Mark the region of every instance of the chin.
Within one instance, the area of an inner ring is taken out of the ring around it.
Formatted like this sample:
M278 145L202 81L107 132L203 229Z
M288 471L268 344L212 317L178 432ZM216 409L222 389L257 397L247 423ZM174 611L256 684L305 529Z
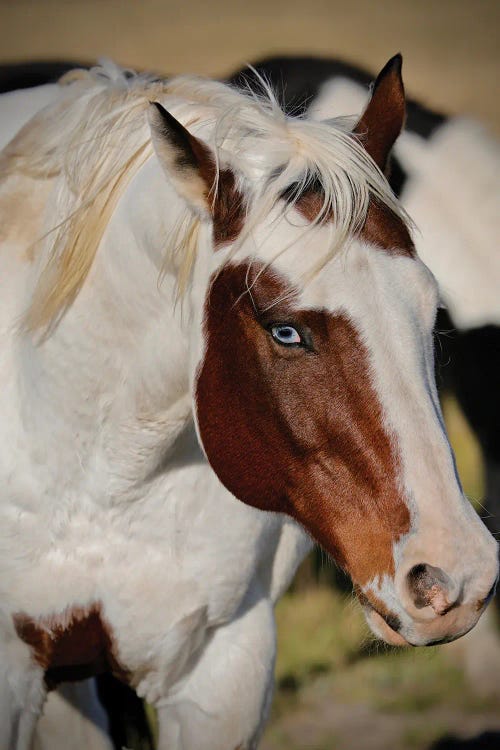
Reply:
M367 622L371 630L379 639L392 646L405 647L413 645L404 638L400 633L393 629L379 613L369 605L365 605L363 608Z

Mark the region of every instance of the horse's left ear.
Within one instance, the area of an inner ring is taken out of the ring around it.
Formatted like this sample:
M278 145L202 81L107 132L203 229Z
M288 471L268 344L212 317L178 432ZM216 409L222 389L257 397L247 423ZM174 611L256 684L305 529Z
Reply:
M208 218L211 214L209 200L209 194L213 187L216 177L215 159L209 147L194 136L180 123L158 102L152 102L148 112L152 141L157 156L168 178L180 196L195 210Z
M377 77L373 89L371 98L365 110L353 132L359 136L366 150L381 170L385 171L392 147L404 125L406 109L405 104L405 95L401 72L402 64L402 57L400 53L389 60Z

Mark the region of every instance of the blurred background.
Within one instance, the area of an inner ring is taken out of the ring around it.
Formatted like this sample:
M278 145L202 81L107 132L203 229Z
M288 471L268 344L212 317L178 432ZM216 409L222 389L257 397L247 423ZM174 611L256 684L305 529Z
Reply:
M400 50L404 57L404 77L408 93L441 112L472 114L500 135L500 101L496 85L498 76L500 3L496 0L350 0L312 0L294 4L280 0L61 0L0 0L0 63L34 60L69 60L91 63L102 55L128 67L166 74L194 73L223 78L247 63L272 54L305 54L337 57L377 72L391 55ZM500 649L494 608L468 637L440 649L401 651L384 648L370 637L348 586L329 561L317 553L304 563L289 594L278 604L279 650L276 673L277 691L271 720L261 750L417 750L459 747L499 747L500 715ZM484 492L483 467L479 446L454 400L445 398L445 413L466 492L478 504Z
M500 105L495 92L498 70L500 4L495 0L359 0L348 2L337 0L310 0L300 3L283 0L86 0L0 0L0 57L2 61L60 58L91 61L103 54L126 66L166 73L195 73L213 76L221 76L261 56L275 53L312 54L340 57L376 71L397 51L403 52L405 63L405 80L410 93L438 109L475 114L498 130L500 126Z

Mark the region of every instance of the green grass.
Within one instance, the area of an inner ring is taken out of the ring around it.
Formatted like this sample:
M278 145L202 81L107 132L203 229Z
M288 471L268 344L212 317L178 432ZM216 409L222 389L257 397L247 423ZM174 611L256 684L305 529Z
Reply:
M385 712L421 712L436 706L465 707L471 697L467 693L463 673L437 649L419 650L408 649L363 659L338 675L334 682L334 691L336 696L345 702L359 702Z
M402 732L401 739L401 747L407 750L418 750L423 747L429 748L434 741L441 737L445 736L448 732L449 728L445 725L434 722L429 723L424 722L418 726L412 726Z
M279 685L300 685L311 676L336 669L353 659L359 651L366 635L366 628L361 611L356 603L350 598L337 593L326 587L315 587L305 592L286 595L277 605L276 614L278 633L278 652L276 670L276 678Z

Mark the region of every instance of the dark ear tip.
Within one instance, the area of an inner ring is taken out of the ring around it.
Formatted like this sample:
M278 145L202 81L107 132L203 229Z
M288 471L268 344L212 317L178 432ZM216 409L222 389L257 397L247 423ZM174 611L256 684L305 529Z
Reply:
M150 121L155 122L164 130L166 134L173 129L174 131L184 130L183 128L160 102L156 101L150 101L149 103L151 107L150 114Z
M394 74L401 75L402 65L403 59L401 53L397 53L397 54L390 58L383 68L379 74L378 79L384 78L387 74Z
M155 107L158 112L163 116L169 114L165 108L157 101L149 101L150 106Z
M402 69L402 65L403 59L402 54L399 52L393 56L387 63L387 67L389 67L394 71L400 73Z
M398 53L391 58L390 58L378 75L373 88L373 92L377 89L381 82L390 76L395 76L402 83L402 57L401 53Z

